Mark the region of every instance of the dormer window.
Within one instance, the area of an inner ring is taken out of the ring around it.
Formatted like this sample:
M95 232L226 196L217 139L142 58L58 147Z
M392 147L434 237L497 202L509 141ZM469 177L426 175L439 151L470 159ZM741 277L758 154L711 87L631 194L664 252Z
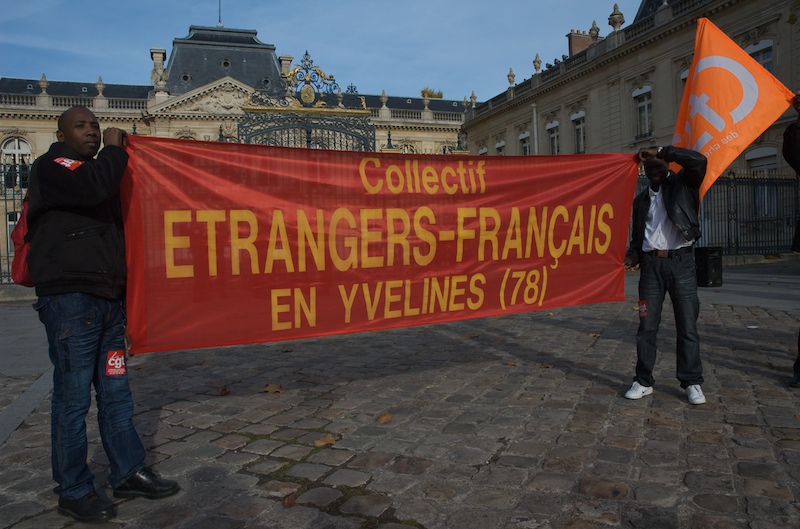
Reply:
M87 86L86 88L85 86L81 88L81 92L85 94L85 93L89 93L88 92Z

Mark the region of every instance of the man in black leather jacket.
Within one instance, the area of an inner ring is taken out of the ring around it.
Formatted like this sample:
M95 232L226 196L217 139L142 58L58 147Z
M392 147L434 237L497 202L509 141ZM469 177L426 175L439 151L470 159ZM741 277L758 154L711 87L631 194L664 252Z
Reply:
M783 157L796 172L800 174L800 92L793 98L793 107L798 113L798 117L795 123L790 124L784 132L782 149ZM790 382L789 387L800 388L800 332L798 335L798 355L793 366L793 376ZM793 241L791 249L795 252L800 252L800 218L797 219Z
M107 128L102 135L105 146L98 154L101 142L100 126L94 114L85 107L73 107L62 114L58 121L57 142L34 163L30 177L28 223L32 242L27 263L39 297L34 306L47 332L50 358L54 367L51 418L52 470L58 496L58 511L83 522L102 522L116 515L114 504L98 495L94 487L94 476L87 463L86 416L90 408L92 385L95 389L100 434L110 467L108 480L116 498L136 497L162 498L179 492L178 483L157 477L145 464L145 451L132 422L133 404L125 363L125 247L119 191L119 185L128 162L127 134L119 128Z
M699 304L693 246L700 236L699 209L699 189L705 177L707 161L704 155L691 150L669 146L640 149L636 156L643 163L650 185L634 198L632 217L631 240L623 263L626 269L640 266L639 295L639 311L640 321L637 333L637 365L633 384L625 394L625 398L638 399L653 392L653 370L656 361L657 337L665 296L668 291L672 301L677 331L677 366L676 375L691 404L701 404L706 402L701 386L703 379L697 328ZM669 165L673 162L683 167L677 174L669 170Z

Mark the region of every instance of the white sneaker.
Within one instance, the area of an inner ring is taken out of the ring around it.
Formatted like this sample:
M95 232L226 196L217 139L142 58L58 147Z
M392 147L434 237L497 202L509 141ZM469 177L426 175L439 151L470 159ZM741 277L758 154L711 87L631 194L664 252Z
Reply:
M690 385L685 389L688 400L690 404L697 405L706 403L706 399L703 393L700 385Z
M631 387L625 394L625 398L635 400L642 398L644 396L649 395L653 392L653 388L650 386L644 386L640 385L637 381L634 381Z

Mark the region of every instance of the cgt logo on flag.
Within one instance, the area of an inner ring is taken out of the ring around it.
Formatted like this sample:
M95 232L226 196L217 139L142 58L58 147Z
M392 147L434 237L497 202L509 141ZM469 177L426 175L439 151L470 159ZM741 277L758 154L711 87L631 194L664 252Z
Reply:
M701 18L698 22L694 56L684 91L673 139L673 145L692 149L702 153L709 159L706 177L700 189L701 198L717 178L759 135L778 119L791 103L794 94L740 47L707 19Z

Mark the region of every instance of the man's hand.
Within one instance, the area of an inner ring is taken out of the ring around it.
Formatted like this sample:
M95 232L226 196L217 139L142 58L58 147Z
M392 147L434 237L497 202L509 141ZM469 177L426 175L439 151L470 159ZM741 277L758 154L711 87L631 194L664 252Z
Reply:
M109 127L104 130L103 135L103 141L105 145L112 145L124 148L128 145L128 133L121 129L114 127Z
M627 257L626 257L623 262L623 267L624 265L625 270L632 270L630 269L637 270L638 268L638 264L634 266L631 258Z
M651 158L656 158L658 153L658 147L651 147L649 148L641 148L638 152L636 156L639 162L643 162Z

